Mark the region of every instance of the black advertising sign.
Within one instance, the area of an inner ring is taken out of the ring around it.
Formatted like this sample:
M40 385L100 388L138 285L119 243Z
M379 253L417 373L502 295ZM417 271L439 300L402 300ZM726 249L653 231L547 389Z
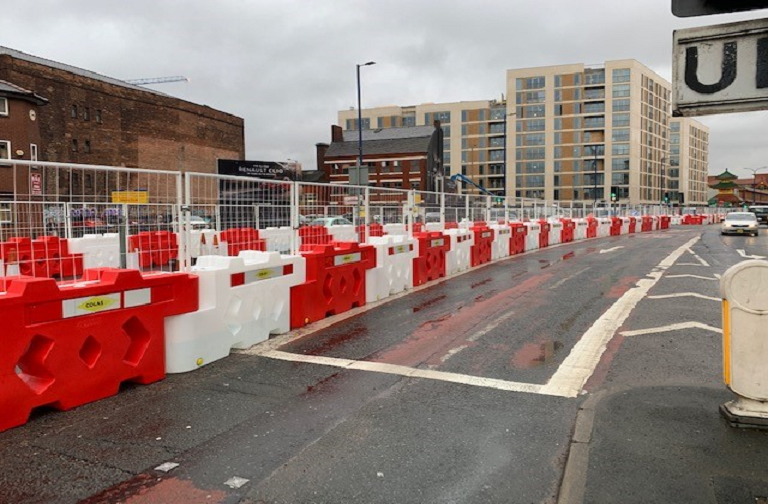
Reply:
M219 159L217 163L217 170L218 174L226 175L243 176L265 179L276 180L289 180L293 181L298 179L298 174L293 163L282 163L269 161L229 160L223 159Z

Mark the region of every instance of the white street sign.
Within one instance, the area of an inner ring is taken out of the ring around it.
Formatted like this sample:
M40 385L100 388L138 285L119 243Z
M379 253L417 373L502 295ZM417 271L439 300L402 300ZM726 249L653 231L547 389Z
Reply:
M675 30L673 37L673 115L678 116L689 116L768 109L768 19L756 20L680 30Z

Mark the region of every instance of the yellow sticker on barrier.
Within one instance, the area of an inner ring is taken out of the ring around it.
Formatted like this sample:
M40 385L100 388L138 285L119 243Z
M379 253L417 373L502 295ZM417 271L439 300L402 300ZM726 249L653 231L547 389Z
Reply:
M352 254L348 254L334 257L334 265L336 266L344 264L348 264L353 262L357 262L361 260L361 253L354 253Z
M403 245L399 245L394 247L394 254L399 254L407 252L409 249L407 246Z
M254 282L278 277L282 276L283 268L281 267L266 268L255 270L245 272L245 276L244 283L247 284Z
M440 238L442 239L435 239L431 240L431 247L442 247L444 244L444 239Z
M121 293L111 293L98 296L92 296L65 300L62 302L63 316L65 318L96 313L104 311L119 309L122 307L121 302Z

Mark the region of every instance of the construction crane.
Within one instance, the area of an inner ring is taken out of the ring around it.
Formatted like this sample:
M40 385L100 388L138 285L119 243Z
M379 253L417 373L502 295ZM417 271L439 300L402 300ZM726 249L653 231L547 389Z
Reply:
M147 78L126 80L127 83L142 86L156 84L168 83L175 82L187 82L190 80L183 76L171 76L169 77Z
M465 184L469 184L477 188L481 193L492 196L498 196L479 185L464 175L460 173L456 173L450 177L450 180L454 181L454 182L458 180Z

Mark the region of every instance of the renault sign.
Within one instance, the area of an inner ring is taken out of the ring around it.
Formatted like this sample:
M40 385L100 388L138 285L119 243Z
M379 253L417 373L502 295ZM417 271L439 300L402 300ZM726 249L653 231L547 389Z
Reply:
M768 19L748 21L680 30L675 30L673 37L673 116L692 116L768 109Z

